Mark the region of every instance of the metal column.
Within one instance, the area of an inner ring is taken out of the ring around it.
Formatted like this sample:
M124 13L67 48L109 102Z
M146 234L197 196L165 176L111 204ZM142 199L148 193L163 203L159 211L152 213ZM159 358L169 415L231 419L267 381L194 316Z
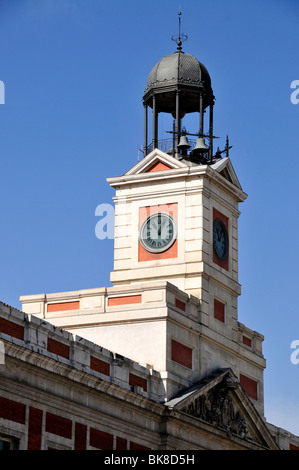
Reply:
M148 138L148 108L146 104L144 102L144 149L143 147L144 154L144 158L147 154Z
M179 109L179 91L177 91L176 94L176 143L175 154L177 157L178 153L178 149L177 147L179 143L180 131L180 126Z
M157 147L158 136L158 132L157 126L158 128L158 122L156 104L156 98L154 94L153 97L153 135L152 139L153 149Z
M200 122L199 133L199 137L202 137L204 132L204 117L203 100L203 96L201 92L200 97L200 110L199 108L200 114Z
M209 155L210 161L212 161L213 155L213 113L214 99L213 99L210 105L210 114L209 133L209 138L210 142L209 147Z

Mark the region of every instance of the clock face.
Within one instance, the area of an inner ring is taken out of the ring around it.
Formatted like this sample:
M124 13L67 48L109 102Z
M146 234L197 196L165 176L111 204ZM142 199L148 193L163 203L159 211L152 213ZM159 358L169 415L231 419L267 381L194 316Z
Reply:
M171 215L163 212L159 212L149 216L143 223L140 229L139 238L141 245L148 251L152 253L160 253L165 251L170 248L176 239L177 232L176 225L175 221Z
M213 227L213 242L214 250L218 258L223 261L227 258L228 254L228 236L227 231L225 225L221 219L215 219Z

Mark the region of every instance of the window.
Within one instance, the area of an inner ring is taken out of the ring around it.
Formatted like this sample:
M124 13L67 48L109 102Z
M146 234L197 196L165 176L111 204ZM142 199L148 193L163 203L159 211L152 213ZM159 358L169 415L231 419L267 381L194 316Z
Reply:
M18 441L15 439L8 437L0 436L0 451L3 450L16 450L18 447Z

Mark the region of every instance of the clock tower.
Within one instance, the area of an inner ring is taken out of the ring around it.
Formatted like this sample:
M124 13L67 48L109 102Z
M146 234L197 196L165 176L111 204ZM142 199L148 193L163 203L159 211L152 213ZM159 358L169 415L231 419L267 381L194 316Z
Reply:
M262 335L247 328L238 321L238 298L241 292L238 276L238 220L240 215L239 206L247 197L241 186L229 156L230 145L227 137L223 150L214 151L213 114L214 96L208 71L195 57L182 51L180 39L176 52L165 56L151 69L143 98L144 110L144 158L122 176L107 179L115 191L115 235L114 268L110 279L116 289L151 289L164 282L177 289L173 301L178 313L175 320L168 318L168 323L165 347L167 352L167 341L171 342L169 354L184 366L180 371L181 377L193 381L196 376L201 376L218 367L228 366L236 370L244 386L251 388L256 405L263 410L263 370L265 363L262 353ZM174 117L170 139L158 138L158 118L163 112ZM193 114L199 128L188 132L183 125L184 116ZM152 139L148 144L148 112L152 109ZM151 335L152 324L147 323L148 341L155 346L156 332ZM170 362L166 358L167 368L175 375ZM156 313L152 310L152 321ZM206 114L208 122L203 122ZM195 372L190 374L189 367Z
M227 137L223 150L214 150L213 112L214 98L210 77L206 67L193 56L182 51L183 35L178 34L176 51L163 57L150 71L143 98L144 112L144 157L123 175L108 178L108 182L115 190L115 229L114 268L111 274L112 287L83 290L72 292L22 297L23 310L42 317L60 327L131 359L159 373L163 386L158 390L162 401L166 401L219 369L231 368L259 412L263 415L263 371L266 363L262 353L263 336L238 322L238 298L241 292L238 276L238 234L239 204L247 198L240 184L229 156L230 145ZM166 137L158 135L160 114L170 116L171 128ZM185 129L185 117L192 117L194 129ZM149 140L149 117L151 111L152 134Z
M117 286L165 280L187 293L199 299L201 319L204 324L210 324L215 312L220 311L226 325L230 327L232 337L237 331L237 300L241 290L238 280L238 233L239 203L246 199L229 157L230 146L227 138L224 150L213 153L213 118L214 96L208 71L195 57L181 51L181 41L178 41L177 51L164 57L154 66L149 75L144 96L144 158L124 175L107 179L115 191L115 238L114 269L111 275L112 285ZM171 139L158 139L158 116L163 113L174 116ZM193 114L199 129L188 133L183 126L183 116ZM152 142L148 145L148 108L152 109L153 128ZM208 113L208 132L204 131L204 117Z

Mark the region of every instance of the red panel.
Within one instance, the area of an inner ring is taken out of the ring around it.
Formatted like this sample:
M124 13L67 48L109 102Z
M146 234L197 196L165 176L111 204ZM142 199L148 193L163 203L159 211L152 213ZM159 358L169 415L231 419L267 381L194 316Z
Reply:
M110 374L110 367L109 363L107 363L99 359L92 356L90 358L90 368L105 375L109 376Z
M9 420L20 423L21 424L25 424L25 417L26 407L24 404L11 400L7 399L3 397L0 397L0 417Z
M170 214L176 221L178 217L178 207L177 203L168 204L153 206L149 206L140 208L139 213L139 227L141 227L142 223L148 216L157 212L164 212ZM176 240L171 247L167 250L161 253L151 253L144 249L139 242L139 246L138 261L146 261L162 259L168 259L177 257L178 245Z
M147 172L151 172L167 170L171 169L172 168L162 162L158 162L154 164Z
M257 400L257 381L254 380L242 374L240 374L240 383L245 390L247 394L249 397L255 399L253 400Z
M213 208L213 221L218 218L223 221L228 233L228 217L227 217L217 210L218 209ZM226 270L228 270L228 257L224 260L220 260L216 255L213 249L213 262Z
M19 339L22 340L24 339L24 327L15 323L10 321L3 318L0 318L0 332L1 332Z
M110 434L90 427L90 445L93 447L103 450L113 450L113 435Z
M186 310L186 304L183 302L177 299L175 299L175 306L181 310L184 311Z
M42 410L37 409L30 406L29 413L28 438L28 445L27 449L30 450L40 450L41 448L42 425L42 420L43 414Z
M74 450L86 450L86 444L87 430L87 426L83 424L75 422L75 441Z
M151 450L151 449L147 447L140 444L134 442L130 442L130 450Z
M216 299L214 299L214 317L218 320L224 323L225 321L225 304L220 301Z
M134 304L141 303L142 301L142 295L133 295L131 296L126 296L114 297L108 298L108 306L115 306L129 304Z
M78 301L73 301L71 302L67 302L48 304L47 307L47 312L53 312L60 311L73 310L80 309L80 302Z
M176 362L190 369L192 369L192 349L174 340L172 340L171 347L171 359L175 362Z
M127 450L127 440L123 438L117 437L116 440L116 450Z
M69 346L66 345L51 338L48 338L47 348L49 352L51 352L58 355L66 358L69 359Z
M289 446L289 450L299 450L299 446L297 446L293 444L290 443Z
M244 335L242 339L244 344L250 347L251 347L252 341L251 343L251 339L245 336Z
M147 391L147 380L138 376L135 375L131 373L129 375L129 385L133 386L137 386L142 387L144 391Z
M47 412L46 417L46 432L49 432L66 438L71 439L72 435L72 421L66 418L56 415Z

